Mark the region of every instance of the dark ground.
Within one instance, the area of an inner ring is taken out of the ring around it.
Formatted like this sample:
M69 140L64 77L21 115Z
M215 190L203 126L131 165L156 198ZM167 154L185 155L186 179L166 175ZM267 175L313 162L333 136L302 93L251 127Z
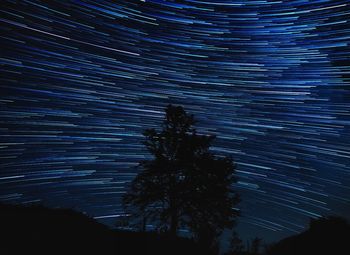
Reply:
M153 233L146 233L115 231L85 215L71 210L59 209L50 209L39 206L33 206L27 207L11 205L0 205L1 255L14 254L106 254L130 255L135 254L150 254L154 255L161 254L205 254L205 251L201 251L191 240L183 238L173 238L166 236Z
M350 224L344 219L336 217L327 217L311 221L308 230L300 234L286 238L272 246L268 254L271 255L318 255L324 254L329 255L350 255Z
M179 237L175 238L154 233L143 233L112 230L106 226L81 213L65 209L50 209L40 206L24 206L0 204L0 255L25 254L88 254L141 255L145 254L154 255L188 255L209 255L208 251L202 249L192 240ZM333 255L350 255L350 225L345 219L334 217L329 217L311 221L309 229L303 233L284 239L268 248L267 255L318 255L322 254Z

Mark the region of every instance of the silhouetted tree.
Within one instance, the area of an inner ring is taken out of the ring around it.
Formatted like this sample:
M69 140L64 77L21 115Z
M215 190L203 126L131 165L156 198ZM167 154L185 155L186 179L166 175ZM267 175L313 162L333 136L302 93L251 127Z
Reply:
M145 139L144 144L149 152L153 155L153 159L141 161L139 165L140 172L131 184L130 191L123 197L126 208L137 209L132 215L145 217L150 221L157 222L168 228L171 234L176 235L179 226L183 226L189 229L197 240L204 242L213 242L224 228L232 227L235 219L238 214L237 210L233 210L234 205L239 202L238 196L230 186L235 180L234 175L235 167L231 158L222 156L216 156L208 150L215 136L199 135L193 126L195 122L193 115L187 114L182 107L169 105L166 109L166 118L162 126L162 130L148 129L143 133Z
M257 237L253 239L251 245L251 254L254 255L258 255L260 250L261 246L262 239Z
M231 235L229 249L229 253L228 251L227 255L242 255L244 251L245 247L244 246L243 241L238 235L236 231L233 231Z

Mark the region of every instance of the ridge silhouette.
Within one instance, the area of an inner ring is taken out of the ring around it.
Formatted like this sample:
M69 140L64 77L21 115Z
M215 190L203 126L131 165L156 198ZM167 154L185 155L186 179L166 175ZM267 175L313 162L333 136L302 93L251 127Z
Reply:
M288 255L319 255L323 254L332 255L350 255L350 225L344 218L333 216L329 216L310 221L309 229L297 235L288 237L269 247L266 252L267 255L281 255L279 254Z
M36 205L29 206L0 204L0 232L1 236L0 249L0 254L4 255L21 254L94 254L135 255L194 254L208 254L191 240L179 237L171 237L155 233L147 232L148 233L113 230L84 214L68 209L51 209Z
M166 235L153 232L133 232L113 230L84 214L68 209L51 209L36 205L31 206L0 204L0 233L1 237L0 248L0 254L6 255L21 254L88 254L141 255L145 254L154 255L168 254L173 255L205 255L210 254L207 248L201 246L190 239ZM311 221L309 229L299 234L284 239L272 245L268 246L265 252L258 254L275 255L346 255L350 254L350 225L345 219L332 216ZM246 248L238 239L237 234L234 234L235 243L225 255L249 255L256 254L253 249ZM238 245L238 249L233 248Z

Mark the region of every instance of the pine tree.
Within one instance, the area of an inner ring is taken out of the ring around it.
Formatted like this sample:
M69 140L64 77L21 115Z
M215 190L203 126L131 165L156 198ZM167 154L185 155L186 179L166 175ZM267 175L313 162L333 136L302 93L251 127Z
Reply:
M172 235L176 235L180 225L189 229L197 240L205 242L213 242L220 233L226 228L232 227L237 214L233 208L238 202L238 196L231 187L235 180L234 176L235 166L231 158L213 155L209 148L215 137L207 135L199 135L194 127L195 121L193 116L186 113L182 107L169 105L166 109L166 117L161 130L147 129L143 134L145 138L144 144L149 152L153 155L153 159L141 161L139 165L140 172L132 182L129 191L124 198L125 208L134 209L133 213L134 217L139 217L167 228Z

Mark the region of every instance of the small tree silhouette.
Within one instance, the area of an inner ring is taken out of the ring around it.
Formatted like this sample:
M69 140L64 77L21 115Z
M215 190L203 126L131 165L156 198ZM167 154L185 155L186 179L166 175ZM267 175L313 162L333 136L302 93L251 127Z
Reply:
M234 175L235 167L231 158L213 155L209 148L215 136L199 135L193 127L195 121L193 115L187 114L182 107L169 105L166 109L166 118L160 132L153 129L147 129L143 134L145 138L144 144L149 152L153 155L153 159L140 162L139 167L141 171L132 182L129 192L124 197L124 203L127 209L133 209L133 215L149 222L156 222L169 231L172 235L176 235L179 226L183 226L190 230L197 240L211 243L225 228L232 227L235 219L238 214L237 210L233 210L234 205L239 201L238 195L232 190L231 185L235 180Z
M245 248L243 242L243 241L238 235L236 231L232 231L230 240L229 251L226 255L241 255L246 252L244 252Z
M261 246L262 239L257 237L252 240L251 249L251 254L256 255L258 255L260 250Z

